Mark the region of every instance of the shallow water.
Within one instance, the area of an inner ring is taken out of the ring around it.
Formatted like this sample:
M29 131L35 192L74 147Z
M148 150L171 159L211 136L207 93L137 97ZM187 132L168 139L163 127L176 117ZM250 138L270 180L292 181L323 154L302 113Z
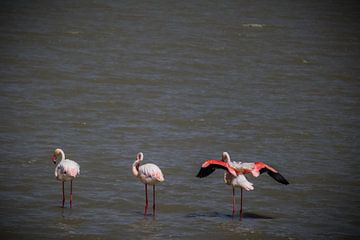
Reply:
M156 1L88 1L52 3L2 1L0 5L1 19L0 143L1 239L49 239L53 238L98 239L192 239L196 238L225 239L236 236L245 239L337 239L359 238L359 182L357 178L359 147L359 37L358 4L314 1L296 2L285 1L267 2L228 1L224 3L213 1L172 1L160 4ZM255 186L255 190L244 194L245 213L243 221L231 217L231 188L224 184L222 172L218 171L203 180L194 177L205 159L220 158L222 151L228 151L235 161L263 161L278 169L292 184L286 186L280 185L267 176L247 177ZM144 187L131 173L131 165L138 151L144 152L146 162L154 162L162 168L167 181L157 186L157 217L143 216ZM61 208L61 183L55 180L51 155L56 147L63 148L67 157L81 164L81 176L74 181L74 208Z

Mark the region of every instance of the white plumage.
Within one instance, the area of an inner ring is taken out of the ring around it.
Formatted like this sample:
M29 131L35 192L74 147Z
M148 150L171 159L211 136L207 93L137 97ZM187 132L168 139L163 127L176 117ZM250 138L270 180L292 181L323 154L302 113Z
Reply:
M243 174L241 174L235 177L231 174L227 172L225 172L224 176L224 180L226 184L230 185L233 187L240 187L248 191L253 190L254 190L253 183L249 182Z
M157 165L150 163L146 164L139 167L139 173L138 177L139 177L141 182L145 184L153 185L157 183L158 182L163 182L164 180L163 174L162 173L160 169Z
M72 160L66 159L62 159L56 167L55 170L55 176L58 180L63 181L67 181L72 180L80 174L80 168L79 164Z
M233 175L226 171L224 174L224 179L225 183L232 186L233 187L240 187L243 189L248 190L246 191L254 190L253 183L249 182L246 178L244 174L238 173L237 177ZM243 169L253 169L254 165L253 163L243 163L239 162L231 161L230 156L227 152L224 152L222 158L224 162L226 162L232 167L236 169L241 171Z

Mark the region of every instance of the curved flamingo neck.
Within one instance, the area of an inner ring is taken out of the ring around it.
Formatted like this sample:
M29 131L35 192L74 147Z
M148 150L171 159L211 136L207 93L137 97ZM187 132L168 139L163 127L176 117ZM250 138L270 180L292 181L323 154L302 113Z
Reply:
M223 152L222 157L222 161L227 162L225 163L230 163L231 161L231 159L229 153L225 152Z
M64 154L63 150L60 149L61 159L61 161L65 160L65 152Z
M54 153L54 157L55 155L56 157L60 155L61 155L61 161L65 160L65 154L63 150L59 148L57 148Z
M138 176L139 175L139 171L138 171L140 164L141 161L143 160L144 156L142 152L139 152L136 156L136 160L134 162L132 166L132 172L134 176Z
M133 164L132 167L132 172L134 176L138 176L139 175L139 171L138 171L140 164L140 160L138 159L136 159Z

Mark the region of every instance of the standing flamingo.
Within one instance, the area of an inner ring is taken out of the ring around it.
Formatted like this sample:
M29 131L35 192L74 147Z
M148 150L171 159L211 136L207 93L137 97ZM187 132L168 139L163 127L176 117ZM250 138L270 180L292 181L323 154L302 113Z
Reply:
M64 208L65 199L64 186L64 182L70 180L70 208L72 208L72 182L75 177L80 174L80 168L79 164L74 161L65 158L64 150L57 148L54 152L52 159L53 163L56 164L57 159L60 155L61 156L61 160L58 164L55 169L55 176L57 180L62 181L62 208Z
M147 213L148 203L148 198L147 185L153 185L153 216L155 216L155 184L159 182L163 182L164 178L163 174L161 170L157 165L150 163L145 164L140 166L141 161L143 161L144 156L142 152L140 152L136 155L136 159L134 162L132 166L132 171L133 175L139 178L141 182L145 184L145 192L146 202L144 212L145 217Z
M266 172L273 178L280 183L287 185L289 183L278 171L262 162L248 163L244 163L232 161L228 152L223 152L222 156L222 160L206 160L202 165L197 177L201 178L206 177L212 173L218 168L225 170L224 179L225 183L232 186L233 198L233 207L232 214L234 217L235 211L235 187L240 187L241 189L240 217L242 220L243 210L243 189L248 190L246 191L254 190L253 184L246 179L245 174L251 173L254 177L258 177L262 173Z

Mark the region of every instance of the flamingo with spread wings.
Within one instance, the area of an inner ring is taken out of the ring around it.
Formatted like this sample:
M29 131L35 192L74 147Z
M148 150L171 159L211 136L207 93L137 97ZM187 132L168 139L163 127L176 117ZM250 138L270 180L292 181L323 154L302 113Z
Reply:
M235 211L235 188L237 187L241 188L241 197L240 214L240 218L242 218L243 212L243 189L248 190L246 191L254 190L253 184L246 179L245 174L251 173L254 177L258 177L261 174L266 172L270 176L278 182L286 185L290 183L276 170L263 162L247 163L236 162L231 160L229 153L223 152L221 160L206 160L202 165L196 177L202 178L207 177L217 169L221 169L225 170L224 179L225 183L232 186L233 192L233 208L232 213L234 217Z

